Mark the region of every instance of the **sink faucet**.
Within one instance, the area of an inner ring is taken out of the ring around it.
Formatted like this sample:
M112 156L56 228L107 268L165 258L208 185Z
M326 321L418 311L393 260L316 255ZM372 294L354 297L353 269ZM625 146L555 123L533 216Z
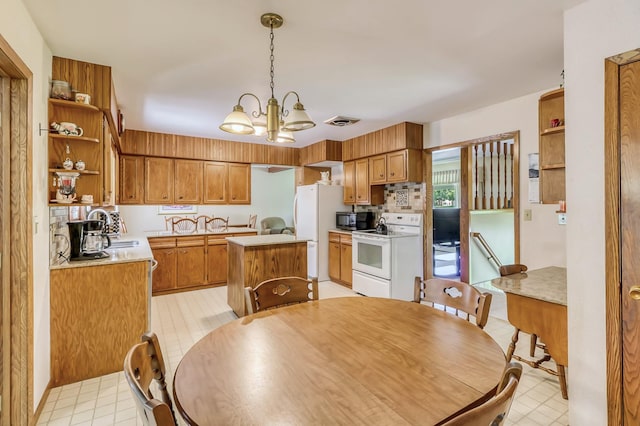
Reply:
M106 216L106 224L108 225L112 225L113 221L110 215L107 211L103 209L97 208L98 209L93 209L89 212L87 216L87 220L91 219L91 218L94 214L101 213Z

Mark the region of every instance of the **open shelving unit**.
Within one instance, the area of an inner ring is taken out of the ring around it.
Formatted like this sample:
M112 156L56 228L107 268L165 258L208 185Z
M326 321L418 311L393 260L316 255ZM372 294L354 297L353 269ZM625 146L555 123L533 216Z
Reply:
M539 156L540 178L540 201L544 204L556 204L561 200L565 200L565 136L564 113L564 89L562 88L543 94L539 100ZM553 126L552 120L559 120L559 125Z

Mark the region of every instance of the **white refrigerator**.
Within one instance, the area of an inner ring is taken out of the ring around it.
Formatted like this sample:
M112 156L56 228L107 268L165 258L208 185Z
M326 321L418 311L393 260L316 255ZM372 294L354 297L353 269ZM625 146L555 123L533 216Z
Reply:
M297 187L294 202L294 224L297 238L309 239L307 246L308 277L318 277L318 281L324 281L329 280L328 271L328 231L335 228L335 212L350 210L350 207L344 205L343 198L343 186L312 184Z

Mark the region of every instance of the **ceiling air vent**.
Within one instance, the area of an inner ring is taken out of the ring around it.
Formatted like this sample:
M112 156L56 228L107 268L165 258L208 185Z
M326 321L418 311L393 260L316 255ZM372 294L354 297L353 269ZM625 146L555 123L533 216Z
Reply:
M324 123L325 123L332 126L342 127L350 125L357 123L360 119L341 116L336 116L324 121Z

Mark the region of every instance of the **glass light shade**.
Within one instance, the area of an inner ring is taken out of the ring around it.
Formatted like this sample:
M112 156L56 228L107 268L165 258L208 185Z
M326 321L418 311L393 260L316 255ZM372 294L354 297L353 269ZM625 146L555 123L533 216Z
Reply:
M315 124L306 112L302 104L298 102L296 102L286 118L282 130L291 132L292 131L297 131L309 129L315 126Z
M278 134L277 135L275 142L278 143L295 143L295 139L292 133L287 131L280 130Z
M254 134L254 128L251 121L240 105L236 105L233 109L233 112L228 115L225 119L223 123L219 127L220 129L227 132L235 134Z
M262 136L266 134L267 132L267 118L265 114L260 114L259 117L255 118L252 122L252 123L254 130L254 135L257 136Z

